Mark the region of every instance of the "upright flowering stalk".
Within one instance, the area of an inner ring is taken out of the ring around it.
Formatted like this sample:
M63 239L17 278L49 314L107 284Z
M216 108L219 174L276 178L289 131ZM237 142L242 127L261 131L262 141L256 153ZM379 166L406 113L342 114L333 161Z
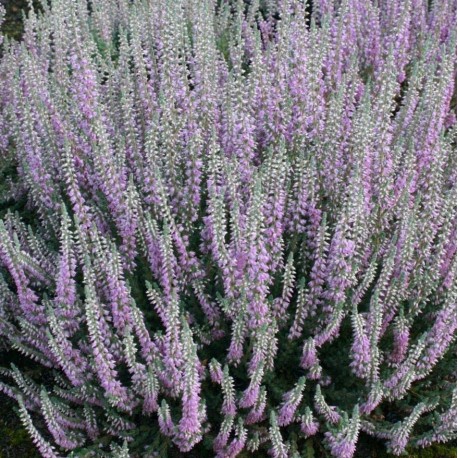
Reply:
M45 458L58 458L59 456L56 452L54 447L49 444L41 435L34 425L22 398L18 398L19 409L19 413L21 420L32 439L32 440L37 447L41 455Z
M185 360L182 405L182 417L177 426L177 434L175 439L180 446L181 450L186 451L191 449L195 443L201 439L202 429L201 425L205 415L200 404L200 383L198 370L199 362L196 351L196 347L193 341L191 332L185 320L183 326L183 355Z
M124 408L128 408L126 404L127 398L127 390L117 378L117 373L115 367L115 360L113 354L111 354L104 341L109 335L106 331L106 325L102 317L102 311L95 292L93 280L93 275L90 265L86 265L86 272L87 284L85 293L86 297L85 307L86 311L86 317L89 333L89 338L93 351L95 364L94 369L98 376L101 385L104 389L107 397L109 397L115 405L124 406Z
M336 457L351 458L354 454L356 450L356 444L358 437L360 426L360 416L359 407L355 406L351 420L345 419L344 422L344 426L335 433L329 432L325 434L329 446L331 450L332 455Z
M359 377L364 378L368 375L368 371L370 366L370 344L365 327L366 323L356 309L353 311L352 322L353 332L352 357L353 360L351 366L354 373Z
M320 385L317 385L315 396L314 398L316 411L325 418L328 423L334 424L338 423L341 417L337 411L335 406L329 406L325 400L323 395L321 391Z
M396 424L392 429L390 433L390 440L388 446L389 450L395 455L397 456L401 455L404 451L409 439L409 433L422 414L430 408L426 403L419 403L414 409L410 415L403 421Z
M302 399L302 394L305 384L305 378L301 377L294 388L285 394L283 398L283 402L279 409L278 422L279 426L286 426L292 423L297 409Z
M276 418L275 412L272 411L270 415L270 427L269 432L270 438L272 442L272 448L269 453L275 458L287 458L288 454L288 446L284 444L277 421L277 416Z
M319 425L317 421L316 421L310 408L306 407L304 415L301 416L301 430L305 438L315 435L319 429Z

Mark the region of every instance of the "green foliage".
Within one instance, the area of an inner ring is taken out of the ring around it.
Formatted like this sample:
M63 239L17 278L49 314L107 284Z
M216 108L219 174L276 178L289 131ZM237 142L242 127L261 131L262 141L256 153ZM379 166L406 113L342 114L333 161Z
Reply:
M6 11L5 20L1 28L3 33L8 37L17 40L21 38L23 31L23 14L29 10L29 2L26 0L7 0L0 3L5 6ZM33 0L32 3L35 9L40 8L40 2L36 0Z
M6 396L0 394L0 404L2 407L2 414L0 417L0 458L39 458L40 456L26 431L21 424L16 414L13 409L13 402L9 400Z

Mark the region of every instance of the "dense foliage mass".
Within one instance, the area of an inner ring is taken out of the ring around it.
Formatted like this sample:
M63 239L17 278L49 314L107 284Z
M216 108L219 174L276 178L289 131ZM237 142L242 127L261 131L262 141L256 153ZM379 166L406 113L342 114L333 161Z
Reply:
M423 447L454 438L456 401L453 349L456 321L455 92L455 0L315 0L313 6L299 0L53 0L28 17L21 43L4 42L0 71L0 149L5 168L3 189L4 215L0 223L0 339L3 352L26 355L0 371L0 389L17 401L20 418L43 456L213 456L228 458L238 456L302 457L317 443L335 457L352 458L361 432L379 439L397 456L408 446ZM35 378L24 368L33 359Z

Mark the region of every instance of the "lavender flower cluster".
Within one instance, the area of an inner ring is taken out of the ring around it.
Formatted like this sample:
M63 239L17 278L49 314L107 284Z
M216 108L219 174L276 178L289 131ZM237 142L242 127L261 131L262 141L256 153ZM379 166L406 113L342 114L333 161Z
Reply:
M453 350L456 322L456 176L454 91L456 82L455 0L395 0L291 0L44 0L41 12L30 12L20 44L4 38L0 67L0 157L14 166L3 201L24 203L20 212L7 211L0 223L0 339L8 352L20 352L47 376L37 379L17 363L0 370L0 390L17 401L20 417L43 457L74 456L164 456L175 447L183 454L208 446L217 458L270 454L275 458L301 457L306 445L320 440L335 458L352 458L361 432L379 439L397 456L409 446L423 447L455 437L455 372L448 356Z

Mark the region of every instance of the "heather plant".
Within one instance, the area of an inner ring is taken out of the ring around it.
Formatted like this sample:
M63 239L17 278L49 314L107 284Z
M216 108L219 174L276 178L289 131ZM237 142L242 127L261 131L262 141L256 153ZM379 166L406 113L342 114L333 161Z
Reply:
M456 130L454 106L456 77L455 2L416 0L251 0L53 0L27 15L22 42L4 40L0 67L0 155L4 165L0 230L0 338L3 351L14 362L0 370L0 390L15 400L21 420L43 457L268 456L279 458L309 456L315 446L336 458L357 456L360 435L375 437L393 454L454 439L456 403L454 349L456 322Z

